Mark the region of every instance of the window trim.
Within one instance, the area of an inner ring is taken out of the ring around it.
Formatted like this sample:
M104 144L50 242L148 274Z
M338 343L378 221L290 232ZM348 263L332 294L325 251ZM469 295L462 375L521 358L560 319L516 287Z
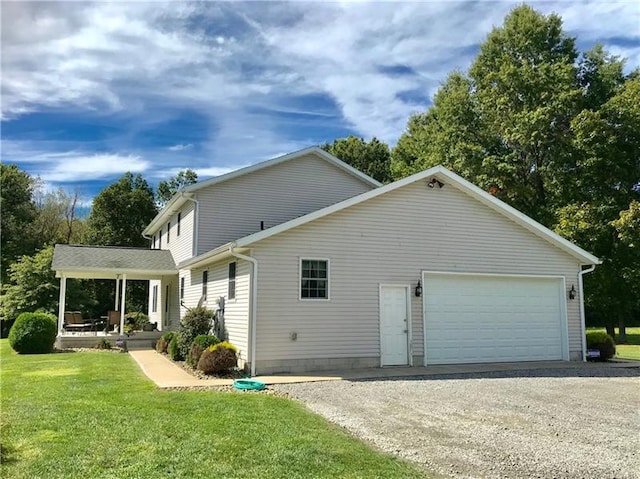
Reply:
M206 302L207 301L208 289L208 269L206 269L202 271L202 295L200 296L204 297L204 301Z
M235 300L237 296L237 289L236 291L237 283L237 267L238 269L237 260L232 262L228 263L228 281L227 300ZM234 275L231 279L231 267L232 263L234 266ZM231 296L231 287L233 284L233 296Z
M331 300L330 286L331 282L331 272L330 259L326 257L299 256L298 281L298 300L301 301L322 302L326 302ZM325 261L327 265L327 298L302 298L302 261Z

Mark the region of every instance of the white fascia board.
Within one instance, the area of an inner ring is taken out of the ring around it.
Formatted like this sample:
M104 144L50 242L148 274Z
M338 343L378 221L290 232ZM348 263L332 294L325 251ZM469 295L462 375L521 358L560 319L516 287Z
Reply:
M237 247L246 247L256 242L352 206L421 180L437 175L445 177L461 190L534 233L575 257L586 264L601 264L600 260L596 257L550 230L517 210L479 188L456 174L441 166L436 166L431 168L349 199L257 233L242 238L236 241Z
M72 269L56 269L56 278L64 276L68 278L91 279L113 279L124 274L127 275L127 279L136 280L158 279L162 276L169 276L178 274L178 270L146 270L142 272L138 270L130 269L103 269L81 268L77 267Z
M150 235L155 233L157 229L179 210L185 202L185 197L190 197L189 195L200 189L211 186L281 163L302 157L309 154L315 154L326 161L354 176L366 183L376 188L383 185L379 182L328 153L317 146L314 146L294 152L232 171L226 174L214 177L204 181L187 186L180 190L165 206L148 225L143 232L143 235Z

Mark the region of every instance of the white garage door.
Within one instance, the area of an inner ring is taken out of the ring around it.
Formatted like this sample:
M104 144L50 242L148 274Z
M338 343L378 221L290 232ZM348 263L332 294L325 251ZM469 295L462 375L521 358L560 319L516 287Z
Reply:
M565 359L566 337L563 281L559 278L534 278L528 277L423 273L424 299L426 364L439 364L553 360Z

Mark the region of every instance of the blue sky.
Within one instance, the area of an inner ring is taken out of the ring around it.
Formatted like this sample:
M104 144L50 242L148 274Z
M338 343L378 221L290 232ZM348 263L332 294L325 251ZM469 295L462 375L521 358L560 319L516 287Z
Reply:
M224 3L206 2L123 2L110 3L2 2L2 161L14 163L43 180L46 188L79 189L87 205L98 191L126 171L141 172L153 185L185 168L195 169L202 179L312 145L353 134L395 144L411 114L428 108L430 99L451 70L466 70L492 26L499 26L516 1L446 2ZM529 3L541 12L561 14L567 32L577 37L580 51L602 42L610 52L627 58L627 70L640 66L640 1L558 1Z

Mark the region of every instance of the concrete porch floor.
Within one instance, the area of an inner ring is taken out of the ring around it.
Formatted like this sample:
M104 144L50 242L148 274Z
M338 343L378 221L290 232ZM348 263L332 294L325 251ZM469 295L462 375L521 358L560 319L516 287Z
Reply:
M491 373L509 371L547 369L591 368L599 365L601 367L602 363L567 362L563 361L540 361L540 362L494 363L450 365L420 367L402 367L370 368L354 370L343 370L312 372L305 374L284 374L264 376L259 375L254 378L267 384L280 384L325 381L378 379L477 373ZM160 388L195 387L211 387L228 386L233 384L233 379L200 379L191 375L162 355L153 350L145 349L128 351L144 373ZM610 367L640 367L640 361L617 361L606 363Z

